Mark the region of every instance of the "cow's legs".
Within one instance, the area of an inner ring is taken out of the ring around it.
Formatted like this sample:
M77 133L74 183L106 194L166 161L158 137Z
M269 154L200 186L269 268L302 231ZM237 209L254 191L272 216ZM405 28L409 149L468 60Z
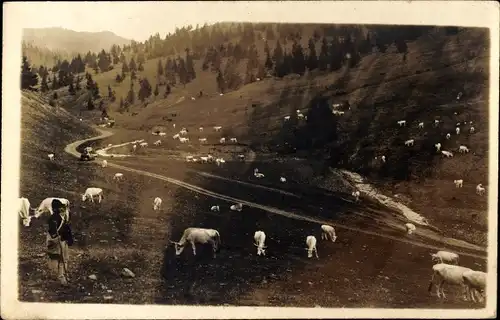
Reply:
M197 256L196 255L196 247L194 242L191 242L193 253L193 255Z
M213 256L215 259L216 255L217 245L215 241L212 239L210 239L209 242L212 246Z
M318 255L317 250L318 249L314 248L314 252L317 259L318 258L319 259Z
M440 288L443 299L446 299L446 296L444 292L444 287L445 281L443 280L445 279L441 280L439 287Z

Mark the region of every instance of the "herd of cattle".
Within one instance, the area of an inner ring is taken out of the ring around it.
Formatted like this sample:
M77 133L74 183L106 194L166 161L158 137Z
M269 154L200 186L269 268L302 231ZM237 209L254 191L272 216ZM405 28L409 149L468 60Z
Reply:
M444 290L445 284L459 285L463 287L465 300L469 299L482 301L485 297L486 279L486 273L457 265L460 257L455 253L444 251L440 251L431 254L432 261L438 263L432 266L433 274L428 290L430 292L434 284L437 286L437 298L445 297ZM211 229L190 227L185 229L179 241L169 241L174 244L176 255L179 256L184 250L186 246L191 245L192 251L196 256L196 244L208 244L212 246L214 259L219 248L220 242L219 230ZM28 199L21 197L19 212L24 226L29 227L32 217L38 218L44 213L53 214L51 204L53 199L59 199L66 207L65 216L69 219L70 203L68 199L51 197L43 200L36 209L32 208ZM266 235L264 231L256 230L253 237L254 244L257 248L257 256L266 256ZM103 189L89 186L81 196L81 200L94 202L96 196L99 203L103 200ZM315 235L306 235L305 240L307 257L312 259L313 255L318 259L317 242ZM321 232L321 240L336 242L337 237L334 227L325 224L320 226ZM186 128L182 128L180 132L174 135L172 139L178 139L182 143L189 141ZM405 223L406 234L411 234L417 229L413 223ZM162 202L161 198L156 197L153 202L153 210L159 210ZM243 205L240 203L229 206L231 210L242 211ZM477 193L481 195L486 190L480 183L476 188ZM210 155L200 158L202 162L208 162L215 159ZM360 193L357 189L352 192L355 201L359 201ZM112 179L119 181L124 178L122 173L116 173ZM258 178L263 178L264 174L255 169L253 174ZM469 152L468 148L460 145L459 152L464 153ZM457 187L462 187L463 179L453 181ZM339 115L345 114L335 109L339 104L334 104L333 113ZM216 158L217 165L221 165L226 161L222 158ZM302 119L307 118L297 109L297 118ZM405 142L405 146L413 146L414 138ZM452 156L451 152L442 150L441 153L447 157ZM213 206L209 209L216 212L220 211L219 206ZM406 126L406 121L402 120L397 122L399 126ZM187 156L185 160L195 162L194 156ZM221 131L222 126L214 126L213 129L217 132ZM138 141L141 147L147 147L147 142ZM460 134L460 123L457 123L456 134ZM435 146L438 152L440 151L441 143L436 143ZM49 160L54 161L54 154L48 154ZM200 143L205 143L207 138L199 138ZM167 135L163 132L152 133L161 136ZM424 123L420 122L417 128L424 128ZM107 167L107 160L101 162L103 167ZM381 159L385 164L386 156L382 154ZM237 143L237 138L230 138L231 142ZM222 137L218 142L225 143L226 139ZM157 140L154 145L160 145L162 140ZM286 178L281 177L280 182L286 182ZM290 116L285 116L284 121L290 120ZM439 125L440 120L435 120L435 126ZM134 152L137 147L134 142L133 148ZM474 133L472 125L469 132ZM203 133L203 126L198 130ZM450 139L449 132L445 138ZM456 100L460 100L460 93ZM240 159L245 158L241 154Z

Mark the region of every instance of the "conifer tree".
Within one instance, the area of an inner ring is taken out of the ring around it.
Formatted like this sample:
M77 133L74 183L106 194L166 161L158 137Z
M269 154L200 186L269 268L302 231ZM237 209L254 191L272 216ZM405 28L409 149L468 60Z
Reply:
M37 91L35 87L38 83L38 75L32 71L31 67L26 56L23 56L22 60L21 73L21 89L25 89L33 91Z
M313 39L311 38L309 41L308 48L309 46L309 54L307 64L309 70L313 70L317 68L318 66L318 58L316 54L315 44Z
M45 93L45 92L49 91L49 89L47 81L47 74L45 73L43 73L41 84L41 92Z
M159 95L159 88L158 84L156 84L154 92L155 97Z

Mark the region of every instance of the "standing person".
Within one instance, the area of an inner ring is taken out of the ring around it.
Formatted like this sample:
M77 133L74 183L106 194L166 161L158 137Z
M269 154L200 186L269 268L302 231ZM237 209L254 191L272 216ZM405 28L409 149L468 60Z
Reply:
M69 224L69 216L68 209L62 202L57 199L53 199L52 204L53 213L48 220L48 231L46 239L47 245L48 266L51 273L57 273L57 276L63 286L67 286L68 282L67 265L69 256L68 247L73 244L73 239L70 225Z

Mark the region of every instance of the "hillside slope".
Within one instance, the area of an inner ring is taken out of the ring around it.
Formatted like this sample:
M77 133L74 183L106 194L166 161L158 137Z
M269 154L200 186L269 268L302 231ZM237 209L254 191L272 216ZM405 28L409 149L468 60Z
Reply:
M98 52L102 50L102 49L109 50L112 45L119 45L121 46L130 44L131 40L119 36L109 31L93 32L79 32L67 29L57 27L55 28L29 28L23 29L23 41L27 42L39 47L57 51L65 51L71 53L85 53L89 51Z

